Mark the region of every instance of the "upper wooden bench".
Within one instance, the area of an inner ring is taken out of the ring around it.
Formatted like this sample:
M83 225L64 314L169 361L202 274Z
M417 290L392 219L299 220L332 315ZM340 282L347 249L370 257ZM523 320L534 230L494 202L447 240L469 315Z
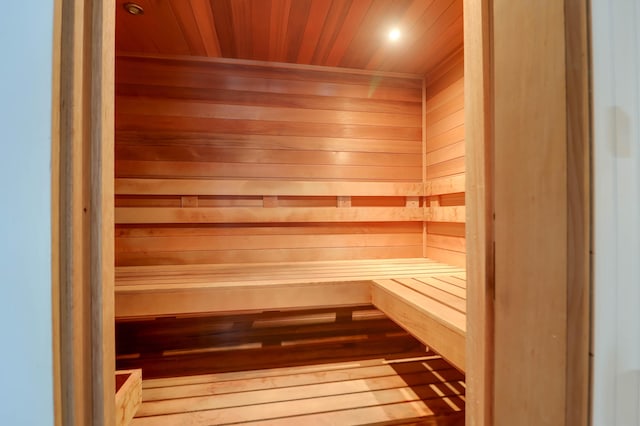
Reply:
M169 316L202 313L218 313L364 305L373 304L417 338L440 353L460 369L464 370L465 290L464 269L425 259L410 259L360 260L282 263L278 264L141 266L116 267L115 309L117 318Z

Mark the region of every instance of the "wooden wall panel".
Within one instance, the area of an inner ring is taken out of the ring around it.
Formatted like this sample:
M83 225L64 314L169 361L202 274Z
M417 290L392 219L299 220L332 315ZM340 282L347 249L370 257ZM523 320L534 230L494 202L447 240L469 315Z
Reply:
M465 206L464 182L465 178L464 94L464 72L463 49L459 49L449 58L426 75L426 151L425 156L427 187L432 189L426 203L432 206ZM465 223L429 222L427 225L426 252L427 257L463 267L466 261Z
M218 185L225 180L274 181L368 182L390 184L422 183L422 82L420 78L378 75L308 67L287 67L258 63L120 56L116 62L116 178L157 179L198 179ZM116 265L265 262L407 257L422 257L422 223L375 223L233 224L190 224L118 225L116 232ZM292 207L405 207L407 200L402 195L358 194L352 197L328 196L324 193L295 196L279 196L239 192L233 195L172 195L124 194L116 196L116 207Z

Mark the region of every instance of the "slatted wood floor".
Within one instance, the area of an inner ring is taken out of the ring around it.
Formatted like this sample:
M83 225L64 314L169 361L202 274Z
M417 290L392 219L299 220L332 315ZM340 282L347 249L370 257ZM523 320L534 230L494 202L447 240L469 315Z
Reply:
M434 353L425 351L424 346L378 311L369 306L296 312L279 312L219 317L198 317L122 322L117 324L118 368L142 367L143 371L143 404L132 425L199 425L244 424L308 425L393 424L464 425L464 375Z
M392 360L378 359L218 374L199 376L149 380L144 382L142 406L132 426L151 425L216 425L241 423L282 425L323 424L345 425L354 424L400 424L420 422L428 424L463 424L464 396L463 376L439 357L432 354L426 356Z

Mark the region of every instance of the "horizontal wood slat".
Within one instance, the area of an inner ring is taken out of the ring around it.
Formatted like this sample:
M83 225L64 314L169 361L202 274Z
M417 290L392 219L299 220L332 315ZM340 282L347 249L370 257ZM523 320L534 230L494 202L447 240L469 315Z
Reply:
M429 196L434 195L439 195L465 192L465 175L463 174L447 177L428 180L425 185L425 195Z
M115 209L115 224L160 224L219 223L287 223L350 222L418 222L423 221L446 222L465 222L465 206L453 206L451 207L429 207L425 208L401 207L385 207L315 208L284 208L280 207L266 208L233 207L219 208L195 207L180 208L164 207L149 208L141 207L120 207Z
M423 185L419 182L352 182L294 181L243 180L183 179L131 179L121 178L115 180L115 195L222 195L269 196L411 196L421 196L423 192Z
M163 265L240 263L246 265L253 263L272 262L298 262L313 261L319 259L329 260L388 259L392 254L393 258L411 257L417 257L422 255L422 244L389 247L385 246L360 246L296 248L276 249L271 248L261 249L254 249L250 248L237 250L226 250L216 246L211 250L190 251L172 251L150 252L140 251L119 253L118 265L122 266L139 265Z
M301 121L310 123L365 125L373 125L380 122L399 127L420 127L420 116L418 111L413 115L388 113L326 110L306 108L287 108L270 106L270 108L260 105L217 104L203 101L131 97L121 96L119 100L119 114L139 114L141 110L145 115L156 116L213 118L221 119L240 120L283 121L283 117L292 121Z
M347 281L349 282L280 284L258 287L238 285L229 288L206 286L199 288L192 288L180 286L173 288L139 288L130 291L118 290L115 297L116 303L115 314L117 318L212 313L243 311L256 311L316 307L365 305L370 303L369 282Z
M202 207L192 208L149 208L121 207L116 209L115 216L115 224L148 224L171 223L289 223L320 222L366 222L423 221L425 217L423 209L419 208L390 208L380 207L376 208L356 207L340 209L334 208L283 208L279 207L262 209L238 207L218 208L206 208ZM447 208L447 212L438 213L432 212L427 216L430 218L445 216L458 217L459 213Z
M463 206L450 206L448 207L428 207L424 209L425 213L424 220L431 222L443 222L464 223L466 219L466 208Z
M140 286L171 284L180 284L227 285L228 282L235 283L239 282L261 284L261 282L294 283L307 282L310 278L318 282L329 282L333 280L368 280L380 278L403 277L423 277L436 275L464 273L464 269L422 258L403 258L397 259L337 261L293 262L268 263L243 265L232 264L186 265L157 265L116 267L116 287L120 290L121 286Z

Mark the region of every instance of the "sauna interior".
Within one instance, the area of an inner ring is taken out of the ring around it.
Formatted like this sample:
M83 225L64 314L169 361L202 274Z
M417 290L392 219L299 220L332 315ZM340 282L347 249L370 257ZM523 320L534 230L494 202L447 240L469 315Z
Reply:
M142 369L142 403L131 412L133 425L224 424L464 424L466 297L465 260L465 159L462 0L138 0L133 4L116 1L115 159L116 359L118 370Z

